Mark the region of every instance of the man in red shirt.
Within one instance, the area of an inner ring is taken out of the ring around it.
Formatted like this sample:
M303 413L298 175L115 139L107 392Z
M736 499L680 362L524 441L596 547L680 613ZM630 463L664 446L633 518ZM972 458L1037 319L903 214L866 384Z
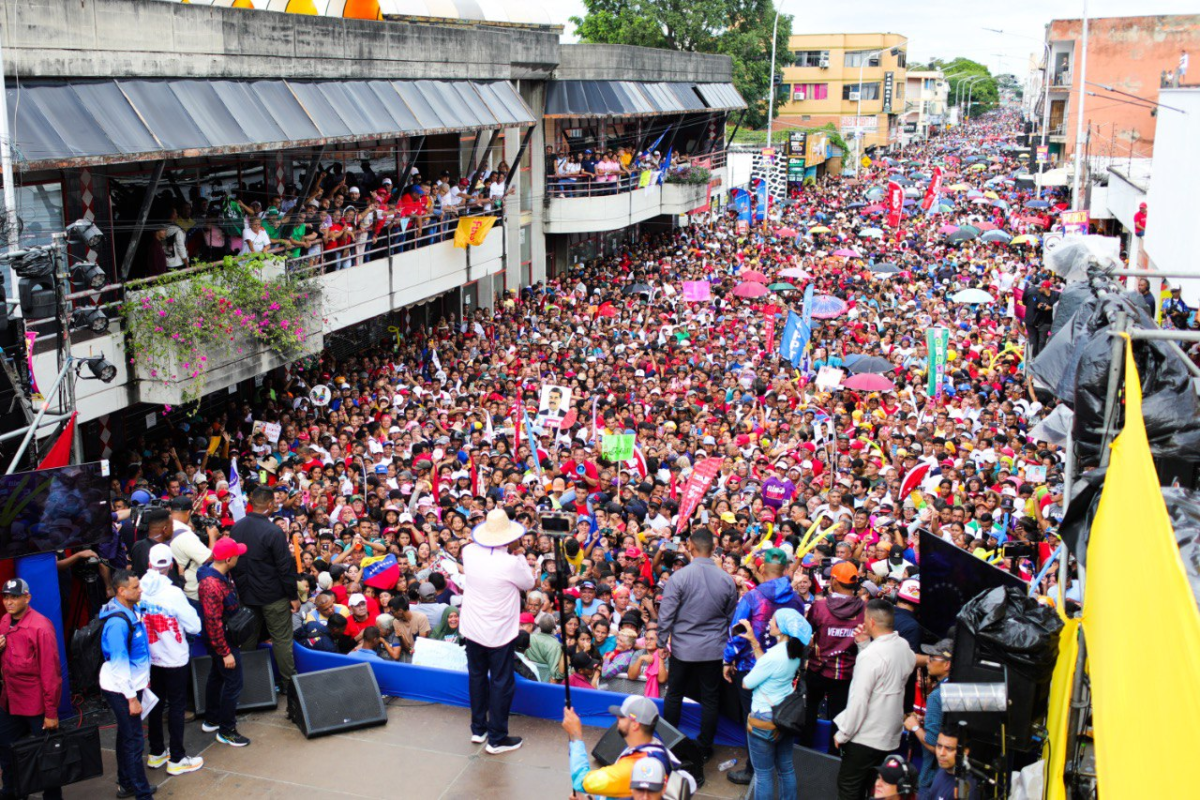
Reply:
M22 578L6 581L0 591L6 614L0 621L0 668L4 679L3 688L0 692L0 768L3 772L3 797L12 797L15 793L13 782L12 744L28 735L44 730L53 730L59 728L58 711L62 687L61 669L55 628L47 618L29 606L31 598L29 585ZM61 789L49 788L42 795L49 800L59 800L62 796Z

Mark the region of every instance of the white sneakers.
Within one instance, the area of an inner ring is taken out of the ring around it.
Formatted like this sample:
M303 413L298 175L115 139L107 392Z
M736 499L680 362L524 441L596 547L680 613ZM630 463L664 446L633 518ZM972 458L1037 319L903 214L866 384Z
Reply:
M178 762L168 762L166 770L168 775L176 776L181 775L201 769L204 764L203 759L198 756L187 756Z
M484 744L487 740L487 734L476 735L472 734L471 739L472 744Z

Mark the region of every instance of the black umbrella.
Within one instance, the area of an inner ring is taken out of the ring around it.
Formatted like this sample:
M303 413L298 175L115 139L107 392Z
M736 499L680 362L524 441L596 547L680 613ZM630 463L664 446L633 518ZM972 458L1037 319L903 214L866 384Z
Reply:
M971 231L965 231L960 229L947 236L947 242L954 244L956 244L975 239L979 235Z
M622 294L626 295L641 294L651 294L652 290L649 285L642 283L637 283L627 286L622 289Z
M868 204L864 202L854 202L846 205L845 208L850 209L856 209L865 207Z
M882 262L884 263L873 264L868 267L870 272L882 274L894 274L902 271L898 265L890 262Z
M847 365L847 369L852 373L857 374L864 373L885 374L894 371L895 367L892 363L881 357L873 356L866 356L855 360L852 364Z

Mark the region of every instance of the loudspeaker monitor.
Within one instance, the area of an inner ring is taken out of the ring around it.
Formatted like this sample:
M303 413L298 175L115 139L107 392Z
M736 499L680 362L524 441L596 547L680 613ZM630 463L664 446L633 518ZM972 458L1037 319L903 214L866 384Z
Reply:
M655 727L655 733L667 749L671 751L680 762L683 769L696 779L698 787L703 786L704 781L703 768L703 758L697 743L660 716ZM608 766L616 762L626 746L615 721L597 743L592 752L593 759L603 766Z
M271 651L266 648L252 651L243 651L241 655L243 678L243 688L237 708L238 711L253 711L275 709L278 703L271 661ZM212 660L210 656L192 658L191 665L192 686L196 715L202 717L206 712L206 686L212 666Z
M294 720L306 738L310 738L374 726L387 724L387 713L374 673L367 663L348 666L295 675L292 680L289 701Z

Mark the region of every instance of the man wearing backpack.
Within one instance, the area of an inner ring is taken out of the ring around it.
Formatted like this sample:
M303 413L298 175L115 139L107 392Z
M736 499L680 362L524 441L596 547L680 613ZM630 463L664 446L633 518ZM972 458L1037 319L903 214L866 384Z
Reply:
M138 800L148 800L156 790L148 781L143 760L144 740L141 697L149 685L151 664L148 638L139 607L142 591L138 577L130 571L118 570L112 576L112 588L116 596L101 609L100 618L103 622L101 641L104 662L100 669L99 682L103 694L114 714L117 732L116 743L118 790L118 798L134 797Z
M7 581L0 590L6 614L0 621L0 667L4 680L0 695L0 768L3 772L3 797L14 797L13 781L12 744L24 737L42 730L50 731L59 728L58 711L62 686L60 662L55 629L48 619L30 607L30 590L26 581L18 578ZM42 795L48 800L57 800L63 796L59 788L48 788Z

